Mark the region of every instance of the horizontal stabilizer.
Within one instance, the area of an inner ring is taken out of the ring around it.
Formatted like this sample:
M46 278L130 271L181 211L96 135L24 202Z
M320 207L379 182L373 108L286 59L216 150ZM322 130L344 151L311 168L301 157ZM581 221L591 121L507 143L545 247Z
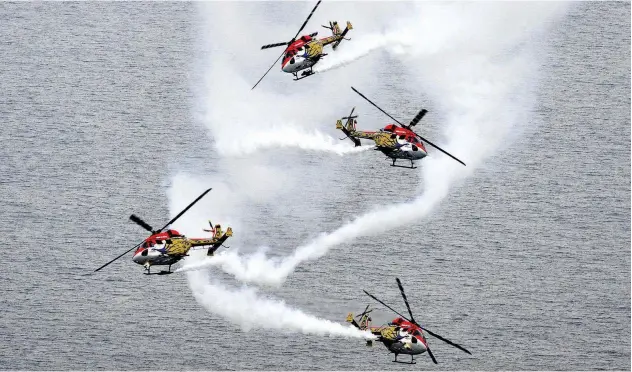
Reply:
M331 47L335 50L339 45L346 35L347 34L349 30L353 29L352 24L348 21L347 20L347 25L346 27L339 36L341 38Z
M341 38L344 38L348 32L349 31L352 29L353 29L352 24L349 22L347 22L347 26L346 27L342 32L340 35Z
M207 254L208 256L212 256L217 249L230 237L232 236L232 228L228 226L226 233L220 238L208 249Z
M355 147L357 147L361 146L361 144L360 140L354 137L347 127L346 127L342 124L342 120L337 120L336 127L336 129L338 129L342 131L346 136L345 138L341 138L342 141L346 138L348 138L354 143Z
M360 327L358 323L357 323L353 317L353 313L349 313L347 316L346 321L350 323L357 328L360 329Z

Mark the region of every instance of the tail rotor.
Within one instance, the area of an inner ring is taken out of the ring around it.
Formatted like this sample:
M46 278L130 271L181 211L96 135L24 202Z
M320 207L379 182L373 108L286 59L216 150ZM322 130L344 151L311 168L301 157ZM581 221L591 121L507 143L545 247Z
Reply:
M340 130L344 133L346 137L339 139L342 140L348 138L354 143L355 147L361 146L361 143L359 139L353 136L353 131L354 133L356 129L354 124L355 120L358 116L353 114L356 107L353 107L348 117L343 117L336 122L336 128ZM342 120L347 120L343 126Z

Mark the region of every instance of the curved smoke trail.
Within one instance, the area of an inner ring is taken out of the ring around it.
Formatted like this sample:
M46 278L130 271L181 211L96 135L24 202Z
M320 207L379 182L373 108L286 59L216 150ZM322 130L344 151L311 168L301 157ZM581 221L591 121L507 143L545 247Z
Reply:
M196 97L200 97L195 118L208 128L218 155L222 158L216 167L217 174L207 177L178 175L174 178L169 192L170 210L177 211L189 202L192 195L211 185L214 191L180 219L174 227L189 236L198 236L201 232L201 222L210 215L225 226L230 225L237 231L248 231L240 226L240 216L249 212L253 201L266 202L293 180L285 168L265 163L265 153L249 156L264 149L291 147L340 155L366 150L370 147L356 149L347 143L341 143L320 131L324 126L333 127L334 119L347 112L335 89L329 85L318 85L306 90L297 89L297 85L286 85L282 92L266 90L263 85L253 92L249 89L257 78L253 75L246 78L244 72L264 70L263 66L253 66L252 53L259 48L251 45L255 37L268 37L263 43L288 33L288 29L277 30L263 19L275 6L295 7L291 4L200 4L200 13L204 21L203 39L209 44L200 46L202 56L208 50L212 58L204 58L201 66L205 80L197 89ZM288 306L282 301L263 298L253 289L230 290L212 281L204 272L187 273L189 285L197 301L211 312L245 328L260 327L282 331L346 337L366 338L372 336L354 328L310 316ZM322 107L313 97L329 97L332 103ZM248 162L239 162L241 157L248 158ZM269 76L267 83L279 77ZM283 76L292 84L289 76Z
M210 311L223 317L242 327L245 332L251 329L272 329L284 332L298 332L308 334L338 336L348 338L356 338L373 339L374 337L370 332L362 331L352 326L348 326L322 319L306 314L299 310L288 307L283 301L266 299L259 296L255 290L245 287L236 291L231 291L219 284L211 282L208 273L198 271L187 273L189 285L197 301Z
M340 141L315 129L309 130L303 130L291 125L280 125L267 128L260 128L243 133L230 139L224 140L216 144L216 148L223 156L239 156L250 155L258 151L268 149L291 148L297 148L302 150L326 152L341 155L365 151L370 149L370 147L355 147L351 144L347 143L340 143Z
M412 202L388 206L364 214L331 233L323 234L311 242L299 247L289 256L282 258L269 258L262 252L241 256L234 252L228 252L205 262L182 268L182 272L208 266L216 266L240 280L278 286L303 262L321 257L332 247L362 236L378 234L393 228L411 223L427 215L448 194L448 190L473 171L483 160L500 147L512 129L526 121L534 101L534 87L537 81L538 46L535 38L546 28L547 23L564 13L566 5L537 3L417 4L414 15L402 18L382 39L373 39L364 50L367 54L378 46L388 45L389 52L405 66L415 69L419 83L427 89L444 113L444 136L448 140L444 148L459 149L456 155L468 164L465 168L435 151L424 161L422 178L428 181L424 192ZM363 56L363 49L358 47L357 55ZM383 40L397 40L396 45Z

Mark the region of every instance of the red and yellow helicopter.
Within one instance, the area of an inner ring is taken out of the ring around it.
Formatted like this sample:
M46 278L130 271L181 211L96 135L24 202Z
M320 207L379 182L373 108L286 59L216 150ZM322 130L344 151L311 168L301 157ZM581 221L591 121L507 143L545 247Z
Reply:
M132 221L149 231L151 235L140 243L95 270L95 272L100 270L117 260L129 252L135 249L132 259L135 262L144 266L147 274L151 274L151 266L168 265L169 267L168 271L161 271L157 274L171 274L171 266L187 256L189 251L195 247L208 247L207 251L207 255L212 256L217 249L232 235L232 228L228 227L224 233L219 224L213 226L209 220L212 229L203 229L213 234L212 238L187 238L175 230L171 229L165 230L212 189L209 189L205 191L175 217L159 230L153 230L153 228L139 217L133 214L129 217Z
M329 26L321 26L332 30L332 36L327 37L320 39L315 38L318 33L317 32L297 38L319 5L322 0L319 0L295 36L289 41L265 45L260 48L265 49L282 46L287 46L281 54L267 71L252 88L253 90L270 71L282 57L282 71L293 74L295 81L305 78L314 74L312 68L322 57L328 55L323 52L323 47L333 43L332 48L335 50L341 42L345 37L349 30L353 28L351 23L347 22L346 28L341 31L337 22L330 22ZM297 72L304 70L299 77Z
M377 337L376 341L381 342L385 345L390 352L395 354L394 362L410 364L416 364L413 356L427 352L433 362L437 364L436 359L430 349L426 338L424 332L441 340L471 355L469 351L463 347L421 326L415 321L402 285L399 278L395 278L409 313L411 319L408 319L380 300L366 291L363 292L400 316L394 319L386 325L375 327L370 325L371 319L368 314L374 309L369 309L369 304L360 315L355 317L360 319L357 323L352 313L348 313L346 321L350 323L361 330L367 330ZM399 354L411 355L411 362L401 362L396 359ZM368 340L366 346L372 346L372 340Z
M424 142L444 153L465 166L465 163L413 131L412 129L424 116L428 111L424 108L415 116L407 126L403 124L387 113L357 90L352 87L353 92L354 91L387 116L400 126L391 123L378 131L361 131L356 129L357 120L356 122L357 115L353 117L355 106L351 111L350 115L337 120L336 128L341 130L347 137L340 139L343 140L348 138L354 143L356 147L361 145L360 139L369 139L374 141L377 149L393 160L392 166L403 167L396 164L396 160L401 159L410 160L411 164L408 168L415 169L414 161L422 159L427 156L427 150L423 143ZM347 120L343 126L342 120Z

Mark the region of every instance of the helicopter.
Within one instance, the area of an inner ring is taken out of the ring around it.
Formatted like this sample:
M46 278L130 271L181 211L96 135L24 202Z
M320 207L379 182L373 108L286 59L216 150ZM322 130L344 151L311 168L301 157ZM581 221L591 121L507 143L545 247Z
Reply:
M228 227L226 232L222 232L220 225L211 226L210 230L203 230L214 233L211 238L187 238L174 229L164 230L170 225L180 218L183 214L207 194L212 189L209 188L183 210L175 217L159 230L154 230L150 225L134 214L130 215L131 220L151 233L151 235L135 246L131 248L107 263L96 269L95 272L99 271L120 258L129 252L135 250L132 260L136 263L144 266L147 275L151 274L151 266L168 265L168 271L161 271L156 274L171 274L171 266L187 256L189 251L195 247L208 247L207 252L207 256L212 256L217 249L222 246L227 239L233 235L232 228Z
M281 46L287 46L282 53L267 71L251 89L252 90L257 86L283 56L281 67L283 72L292 73L295 81L308 77L314 74L312 68L321 58L327 55L323 51L323 47L333 43L332 48L335 50L343 40L350 40L345 38L346 34L353 28L351 23L347 21L346 28L342 32L337 22L329 22L329 26L321 26L331 30L332 35L321 39L316 38L317 32L297 38L321 2L321 0L319 0L295 36L290 41L268 44L261 47L262 50ZM299 77L298 72L303 71Z
M471 355L469 351L463 347L421 326L415 321L402 285L400 279L396 278L397 283L411 318L407 318L377 298L366 291L364 293L400 316L394 319L386 325L376 327L370 326L371 318L368 314L374 309L369 309L370 303L362 313L354 317L352 312L347 315L346 321L361 330L368 330L376 337L376 341L383 343L390 352L395 354L395 358L393 362L409 364L416 364L414 357L427 351L434 364L438 364L429 346L424 332L441 340ZM404 354L411 355L411 362L402 362L397 360L398 354ZM367 346L372 346L373 340L367 340Z
M354 116L355 107L353 107L349 115L336 121L336 128L342 131L346 136L340 140L348 138L353 142L356 147L361 145L360 139L369 139L374 141L376 146L375 150L379 150L394 161L391 166L415 169L414 160L421 160L427 156L427 151L424 142L449 156L458 162L465 166L465 163L413 131L412 128L424 117L428 110L422 109L411 121L407 126L403 124L391 116L353 87L350 88L399 125L389 124L378 131L361 131L356 129L358 115ZM395 164L398 159L410 160L410 166L403 166ZM346 120L344 126L342 120Z

